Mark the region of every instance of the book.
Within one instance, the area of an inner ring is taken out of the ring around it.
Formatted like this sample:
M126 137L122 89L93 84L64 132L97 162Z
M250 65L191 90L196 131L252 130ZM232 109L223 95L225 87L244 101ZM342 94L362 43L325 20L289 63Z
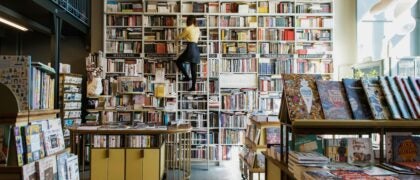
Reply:
M342 179L328 171L324 170L309 170L311 171L306 171L304 172L304 176L306 180L317 180L321 179L326 180L338 180Z
M68 157L66 161L67 175L67 179L75 180L79 180L79 170L78 161L78 157L77 155L73 155L69 157Z
M362 166L366 166L370 165L374 163L374 157L373 152L371 139L365 138L349 138L347 143L348 157L348 163L354 165Z
M385 119L390 119L390 115L386 100L382 90L379 84L379 80L376 78L372 78L370 79L366 78L362 78L362 84L363 88L365 91L369 104L371 110L374 117L374 119L380 119L378 120Z
M300 152L310 152L314 151L319 153L323 153L323 151L322 140L315 135L297 135L295 141L294 147L295 151Z
M353 113L353 118L356 119L373 119L372 113L371 113L370 109L365 92L364 91L360 80L352 79L342 79L344 86L349 103L350 101L350 106Z
M392 162L393 160L393 142L392 140L394 136L410 136L413 134L410 132L387 132L385 135L385 142L386 148L385 146L386 154L386 162Z
M36 172L35 162L33 162L22 166L22 176L23 180L37 180L36 174L37 170Z
M313 164L328 163L329 161L329 159L323 155L319 153L315 152L302 152L290 151L289 154L289 159L295 162L295 163L306 164Z
M10 145L10 141L12 130L12 126L10 125L0 125L0 165L7 165Z
M352 116L348 101L345 95L345 93L344 88L342 83L338 81L326 81L322 80L320 81L316 81L317 86L320 97L322 107L324 115L326 119L352 119Z
M381 76L379 78L379 82L384 94L386 100L391 113L392 118L395 119L400 119L402 118L399 111L398 106L394 100L394 98L392 94L391 90L385 77Z
M415 110L413 106L412 107L410 101L411 101L405 86L401 78L396 76L396 77L393 78L397 85L400 93L401 93L403 101L403 102L407 104L405 104L407 108L409 113L410 113L412 119L416 119L418 118Z
M316 86L316 81L321 79L321 75L293 74L282 74L284 82L284 90L289 116L291 120L298 119L325 119L322 111L321 104L318 92Z
M416 161L418 162L395 162L395 164L402 167L407 168L415 172L416 172L416 174L420 173L420 162Z
M394 163L395 162L407 162L420 161L420 137L412 136L392 136L392 151L393 155L392 155Z
M412 89L411 87L410 89L410 85L407 78L401 78L402 81L404 85L410 99L410 101L409 101L414 110L416 114L416 119L420 118L420 104L417 99L417 98L414 93Z
M280 138L280 128L276 127L267 127L269 128L265 128L266 138L266 144L280 144L281 139Z
M38 180L52 180L56 179L57 171L56 157L54 154L53 156L49 156L39 160L39 161L36 162L36 167L38 176Z
M26 148L24 148L24 145L26 145L26 141L23 136L24 128L24 127L23 127L18 126L14 127L14 133L17 155L18 166L23 166L25 162L26 158L25 159L26 152Z
M324 140L325 148L325 154L329 159L330 157L330 161L335 162L347 162L348 155L347 152L347 140L345 139L326 139Z
M70 156L68 152L64 152L62 153L57 155L57 169L58 179L61 180L65 180L67 176L67 170L66 161L69 156Z
M420 87L418 86L416 82L416 78L412 76L410 76L409 75L408 80L410 87L412 90L418 102L419 100L420 102Z
M29 125L24 127L25 131L26 149L26 162L28 163L36 161L43 158L45 154L44 149L44 143L43 143L41 127L40 125Z
M370 166L368 167L364 167L363 170L364 173L369 175L372 176L398 176L398 174L387 170L379 167L374 166Z
M385 77L389 85L389 89L390 87L394 100L395 98L396 105L397 105L403 119L411 119L411 116L408 110L407 103L407 102L403 100L403 96L401 94L399 90L395 79L389 76L387 76Z
M50 129L44 132L43 136L45 145L45 151L46 155L51 155L61 151L65 149L64 139L63 132L61 127L57 128Z

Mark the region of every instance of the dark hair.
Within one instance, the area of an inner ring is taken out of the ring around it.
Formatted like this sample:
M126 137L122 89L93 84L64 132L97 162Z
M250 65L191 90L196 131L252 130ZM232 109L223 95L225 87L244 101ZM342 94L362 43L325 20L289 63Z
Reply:
M193 16L191 15L187 17L187 26L194 25L195 27L196 23L196 18Z

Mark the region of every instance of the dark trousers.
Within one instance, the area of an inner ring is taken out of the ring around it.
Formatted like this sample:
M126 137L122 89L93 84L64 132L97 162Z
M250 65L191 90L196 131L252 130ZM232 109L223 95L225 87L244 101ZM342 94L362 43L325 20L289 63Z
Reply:
M192 85L192 86L190 87L195 88L197 72L197 64L195 63L189 62L190 64L191 75ZM184 77L188 79L189 77L189 76L184 66L182 65L187 61L184 59L178 58L176 62L176 64L179 69L184 76Z

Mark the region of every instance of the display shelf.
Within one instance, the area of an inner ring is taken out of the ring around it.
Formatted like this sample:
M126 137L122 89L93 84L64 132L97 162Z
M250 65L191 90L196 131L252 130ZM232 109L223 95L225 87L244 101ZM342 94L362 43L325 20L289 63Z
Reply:
M249 149L254 151L266 149L267 147L267 145L257 145L252 141L248 138L245 138L245 143Z
M248 171L252 173L265 173L265 169L259 168L255 168L249 164L245 158L240 154L239 153L239 158L243 163L244 161L244 164L248 167Z
M288 170L287 165L278 160L273 158L270 156L264 151L262 152L261 152L265 157L267 162L268 161L269 161L279 168L281 169L281 173L283 173L287 174L288 175L284 178L292 180L297 180L294 178L294 174ZM282 175L284 174L280 174Z

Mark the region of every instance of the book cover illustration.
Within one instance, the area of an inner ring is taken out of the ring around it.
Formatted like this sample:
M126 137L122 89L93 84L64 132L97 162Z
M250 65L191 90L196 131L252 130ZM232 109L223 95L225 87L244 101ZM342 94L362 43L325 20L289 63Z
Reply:
M409 114L410 112L411 118L412 119L418 119L416 111L413 106L412 106L410 97L403 82L402 78L396 76L394 79L396 83L403 98L403 100L406 104Z
M291 120L298 119L324 119L324 117L318 92L316 86L316 81L321 79L320 75L293 74L292 74L283 74L284 85L284 89L288 110L289 116Z
M380 119L378 120L385 119L390 119L390 115L388 107L386 101L385 97L379 84L379 80L374 78L369 79L365 78L362 78L362 85L365 91L372 113L374 117L374 119Z
M420 137L410 136L392 136L392 145L393 161L396 162L409 162L420 161Z
M342 79L344 86L348 100L349 101L353 116L354 119L373 119L372 113L370 109L366 94L365 93L360 80L352 79Z
M30 125L25 127L26 147L26 160L28 163L36 161L44 157L45 152L44 151L44 146L43 141L41 137L41 133L42 133L40 125Z
M66 161L69 156L70 155L66 152L62 153L57 155L57 169L58 179L61 180L65 180L67 176L67 174Z
M342 83L338 81L328 81L320 80L316 82L321 101L321 103L324 115L326 119L352 119L352 114L350 109L349 104L345 95L344 88Z
M400 119L402 118L396 103L392 94L391 90L385 77L381 76L380 78L379 76L379 82L384 94L386 100L392 117L392 119Z
M402 82L403 80L403 84L404 84L407 91L408 95L410 99L411 106L412 106L416 114L418 120L419 117L420 119L420 104L417 99L412 89L411 89L407 78L401 78Z
M403 100L403 97L399 90L396 81L395 83L395 79L389 76L385 76L386 79L389 84L389 88L390 88L393 96L395 100L397 106L400 111L402 118L407 119L411 119L411 115L410 114L407 106L407 102Z
M23 132L22 134L22 129L24 132L24 127L21 127L18 126L14 127L14 133L17 155L18 166L23 166L23 165L25 161L25 151L26 153L24 146L26 143L24 142L26 142L24 138L22 138Z
M67 169L67 179L75 180L79 180L79 170L78 161L78 157L77 155L73 155L69 157L68 157L66 161Z
M38 173L38 179L41 180L52 180L56 179L57 170L56 157L54 154L53 156L49 156L42 159L36 162L36 165Z
M276 127L267 127L269 128L265 128L266 138L266 144L280 144L280 128Z
M374 156L373 152L371 139L365 138L350 138L347 143L348 147L347 146L348 152L348 163L351 164L361 166L366 166L370 165L374 163Z
M36 173L36 169L35 162L34 162L27 164L23 166L22 167L22 176L23 180L37 180Z
M58 129L50 129L46 131L45 131L43 136L44 138L46 155L49 155L54 154L60 151L64 150L65 146L64 141L63 131L62 131L61 127Z
M298 152L310 152L314 151L319 153L323 153L323 151L322 140L315 135L296 135L296 137L294 145L294 150Z
M325 155L330 158L331 161L334 162L347 162L347 140L345 139L326 139L324 140L325 144Z
M386 152L386 162L392 162L393 160L393 142L392 140L394 136L410 136L413 134L410 132L387 132L385 136L385 140L386 146L385 148Z

